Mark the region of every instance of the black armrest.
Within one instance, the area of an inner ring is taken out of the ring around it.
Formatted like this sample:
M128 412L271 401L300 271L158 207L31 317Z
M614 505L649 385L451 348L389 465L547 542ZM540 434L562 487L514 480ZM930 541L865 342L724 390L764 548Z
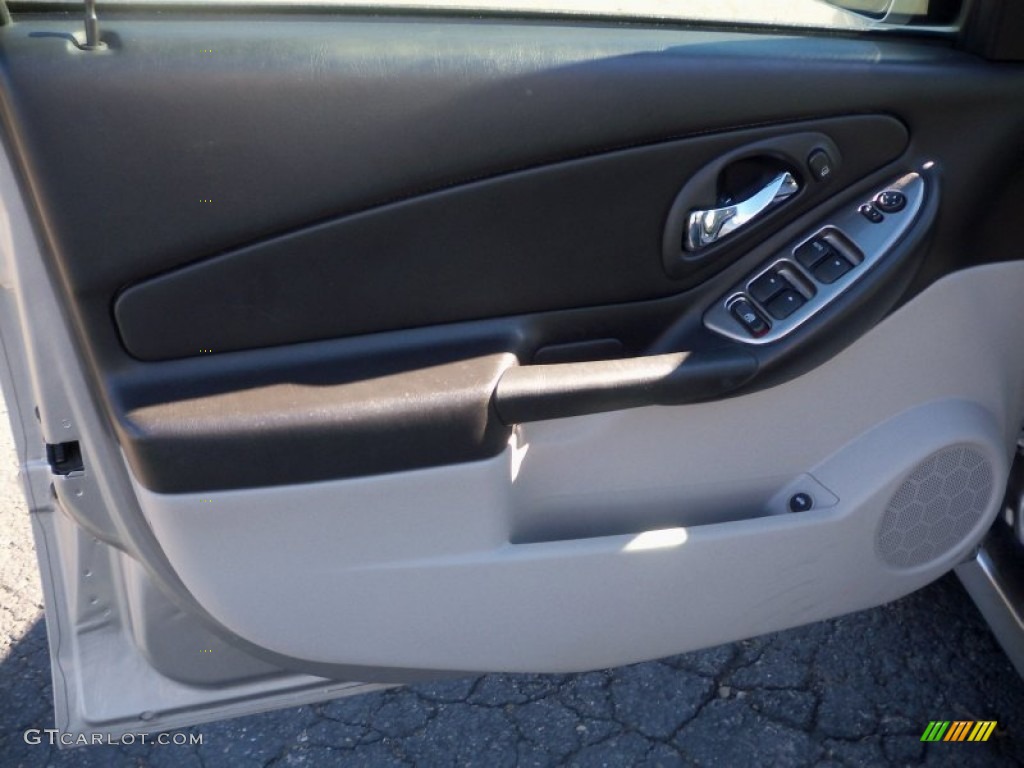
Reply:
M503 422L509 424L572 416L652 405L675 405L716 398L738 388L751 379L759 367L753 355L744 349L738 348L698 353L677 353L603 361L515 367L505 371L497 385L494 398L495 409Z

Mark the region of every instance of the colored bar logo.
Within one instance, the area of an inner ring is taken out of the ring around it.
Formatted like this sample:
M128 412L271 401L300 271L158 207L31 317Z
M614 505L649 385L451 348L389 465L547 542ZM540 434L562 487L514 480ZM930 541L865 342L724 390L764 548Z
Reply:
M997 725L997 721L930 721L920 740L924 742L951 741L968 741L981 742L989 739Z

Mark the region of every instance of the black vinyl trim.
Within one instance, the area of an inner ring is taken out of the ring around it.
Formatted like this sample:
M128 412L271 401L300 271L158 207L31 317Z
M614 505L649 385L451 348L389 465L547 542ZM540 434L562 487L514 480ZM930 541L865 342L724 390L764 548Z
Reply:
M730 132L614 152L510 174L389 205L277 238L141 282L120 294L113 310L126 350L141 360L160 360L500 316L641 300L677 293L727 266L767 232L814 206L836 190L899 156L909 140L904 126L890 117L861 115ZM804 186L797 200L697 260L683 259L681 234L674 234L675 246L660 241L670 203L709 158L734 156L752 143L763 152L788 153ZM821 145L839 147L850 156L827 185L810 179L803 162L812 148Z
M736 346L696 355L679 353L623 359L517 367L507 370L499 381L495 393L494 405L500 419L508 425L654 405L677 405L721 397L752 379L757 371L757 361L751 352Z

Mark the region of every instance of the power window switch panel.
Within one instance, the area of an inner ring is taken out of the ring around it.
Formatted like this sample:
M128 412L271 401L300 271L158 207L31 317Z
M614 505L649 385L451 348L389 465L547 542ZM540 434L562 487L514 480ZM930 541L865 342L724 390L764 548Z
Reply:
M805 298L794 290L786 290L767 304L766 308L771 316L777 320L783 320L805 304Z
M729 306L729 310L737 320L741 323L752 336L757 337L763 336L769 329L769 325L753 307L749 301L743 297L735 301Z
M822 283L827 284L833 283L845 274L852 269L852 264L845 258L837 253L832 256L824 260L815 267L813 271L814 278Z

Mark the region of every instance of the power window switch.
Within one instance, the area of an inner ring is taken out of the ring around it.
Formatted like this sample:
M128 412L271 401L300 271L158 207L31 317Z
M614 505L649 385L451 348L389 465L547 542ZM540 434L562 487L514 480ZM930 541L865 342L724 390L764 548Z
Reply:
M729 307L731 313L746 329L755 338L762 336L768 332L769 328L768 324L754 308L748 300L744 298L740 298L732 303Z
M833 283L845 274L852 269L852 264L845 258L841 255L836 254L824 260L815 267L813 271L814 276L820 283L829 284Z
M797 261L804 267L809 269L827 257L835 253L834 249L823 239L816 238L801 245L795 249L794 254Z
M791 288L790 284L777 272L771 271L759 277L750 283L748 290L751 297L758 302L763 305L772 298L780 293L785 289Z
M786 290L767 304L766 308L771 316L777 320L782 320L788 317L805 303L805 298L794 290Z

